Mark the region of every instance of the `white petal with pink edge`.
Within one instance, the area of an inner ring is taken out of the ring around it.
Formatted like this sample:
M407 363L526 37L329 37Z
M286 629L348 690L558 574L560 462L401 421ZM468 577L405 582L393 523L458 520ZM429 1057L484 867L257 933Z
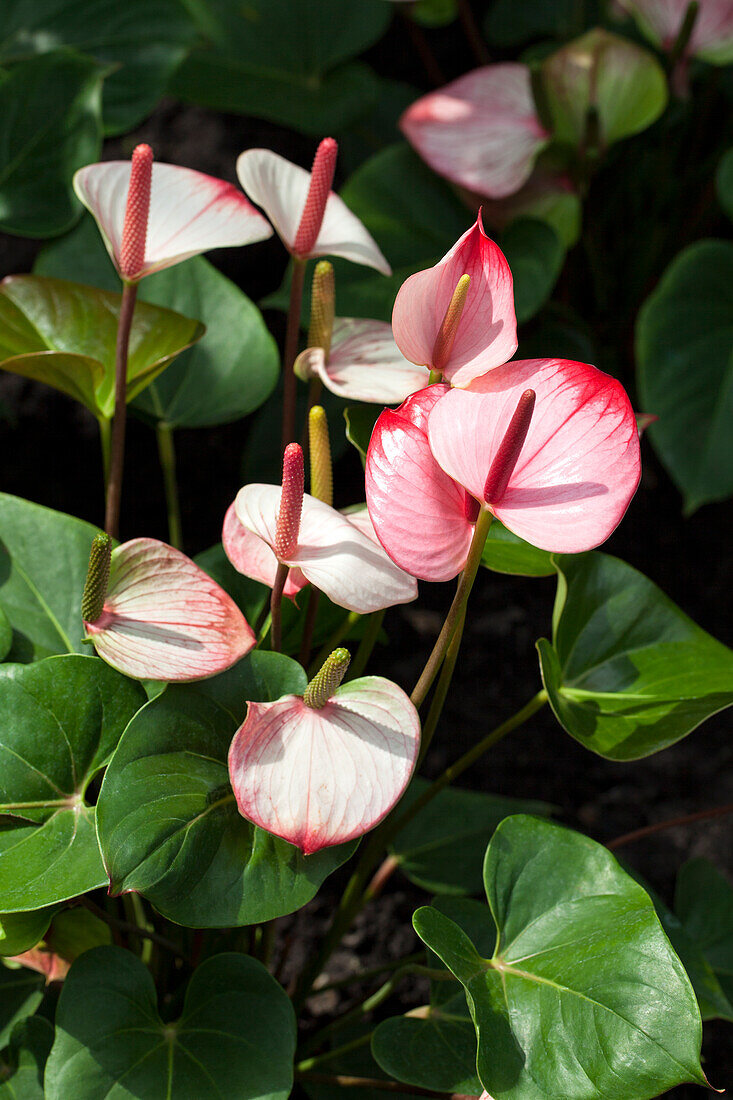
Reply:
M251 200L264 210L286 247L291 251L304 208L310 181L310 172L294 164L270 150L262 149L250 149L241 154L237 161L237 172L242 187ZM391 268L375 242L362 223L335 193L331 192L327 201L322 225L311 256L334 255L374 268L385 275L391 274Z
M397 567L385 552L346 518L328 505L305 493L297 550L287 564L298 567L306 578L333 602L349 610L364 614L414 600L416 593L414 580ZM281 490L277 485L253 484L241 489L235 501L236 514L242 524L273 546Z
M250 703L246 720L235 735L229 754L230 778L240 812L262 828L297 845L307 855L331 845L343 843L364 834L382 820L404 792L416 762L420 738L420 722L415 707L400 687L380 677L365 677L341 686L321 710L308 707L300 697L290 695L272 703Z
M142 275L148 275L211 249L244 245L265 239L272 235L271 226L234 186L224 181L184 167L155 162L152 169L151 199L145 253ZM109 161L86 166L75 173L74 182L76 194L96 220L110 255L118 268L131 165L130 161Z
M224 550L230 562L238 572L270 587L274 584L278 563L276 556L270 545L257 535L248 530L237 518L234 503L228 509L225 516L222 533L222 542ZM291 569L288 574L283 592L286 597L293 598L308 582L299 569Z
M444 375L445 380L459 387L467 386L475 378L510 359L517 347L512 274L503 253L484 233L480 213L477 220L437 265L409 277L398 292L393 310L392 323L395 341L405 357L414 363L431 365L435 341L458 282L465 273L471 280Z
M502 198L517 191L529 177L537 154L548 142L549 136L538 119L533 100L529 67L518 63L501 63L476 69L438 90L425 95L410 106L400 119L400 127L410 143L433 170L468 190L493 198Z
M138 538L116 548L112 554L109 586L101 617L93 624L85 624L98 655L120 672L137 679L154 679L168 682L204 679L227 669L247 654L255 646L255 635L232 599L206 574L180 551L154 539Z
M342 397L367 403L398 404L411 394L427 385L429 373L424 367L416 366L404 357L395 343L390 324L379 321L343 318L335 320L329 358L326 362L323 348L308 348L299 355L295 366L302 364L308 374L318 376L328 390Z
M564 360L514 361L476 380L469 391L452 390L430 413L428 432L431 449L441 467L480 500L489 468L523 392L531 387L537 396L529 431L504 495L491 511L514 533L542 549L566 553L583 552L601 544L621 521L640 480L640 454L636 422L628 397L619 382L590 365Z
M728 63L733 55L733 0L700 0L699 7L685 54L701 57L714 63L723 64ZM621 6L634 15L645 35L654 43L669 51L676 41L688 10L690 0L619 0Z

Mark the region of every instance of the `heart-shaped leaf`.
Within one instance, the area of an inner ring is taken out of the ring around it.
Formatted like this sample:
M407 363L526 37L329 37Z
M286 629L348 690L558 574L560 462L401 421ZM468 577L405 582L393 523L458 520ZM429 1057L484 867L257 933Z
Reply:
M174 1023L163 1023L158 1013L155 985L149 971L137 957L117 947L100 947L86 953L74 964L64 984L56 1015L56 1038L46 1067L46 1100L103 1100L105 1096L165 1097L171 1100L286 1100L292 1086L295 1022L292 1006L284 991L259 962L245 955L231 953L210 957L196 970L188 986L182 1014Z
M52 1025L40 1016L34 1016L23 1020L15 1026L10 1037L9 1049L0 1056L0 1100L44 1100L43 1079L46 1061L53 1042L54 1032Z
M35 910L78 895L107 883L96 836L93 807L84 799L89 782L108 761L127 723L146 700L140 685L124 677L94 657L71 655L48 658L32 665L5 665L0 670L0 911Z
M733 1002L733 887L726 877L711 863L703 859L693 859L684 864L678 875L675 897L675 910L689 936L700 949L711 966L728 1000Z
M257 828L239 814L229 782L227 759L231 740L244 717L246 701L271 701L289 693L303 693L307 676L297 663L279 654L255 652L222 676L188 686L173 686L146 707L129 726L104 779L97 806L99 838L113 891L139 890L166 918L195 927L236 926L268 920L299 908L314 896L323 879L350 856L356 844L342 845L305 858L295 847Z
M526 542L503 526L498 520L493 519L481 559L482 564L493 571L505 574L542 577L555 575L556 569L550 552L537 548Z
M23 59L33 53L44 54L51 46L66 45L92 56L108 69L102 100L105 131L110 134L131 130L149 114L165 91L169 77L182 60L196 30L183 5L173 0L127 0L123 5L115 0L76 0L71 6L64 0L4 0L0 13L0 65L7 60Z
M11 649L13 642L13 628L7 615L0 605L0 661L4 661Z
M378 405L357 404L348 406L344 409L345 429L346 438L358 451L363 466L365 465L368 446L376 420L384 409Z
M62 50L26 60L8 72L0 71L0 230L31 237L52 236L70 227L79 216L82 207L73 193L72 178L75 170L98 158L101 144L101 90L104 71L93 59ZM8 8L4 3L0 12L0 24Z
M13 496L0 493L0 598L13 630L12 645L7 657L12 661L27 662L56 654L88 651L82 640L84 635L80 609L92 541L99 531L96 527L77 519Z
M183 352L170 367L134 400L134 407L171 428L210 426L235 420L250 413L265 401L277 383L279 364L278 351L258 309L236 286L200 255L141 280L138 293L141 300L203 321L207 331L195 345ZM36 274L58 278L82 280L102 289L115 291L120 283L93 219L87 215L70 235L43 248L33 268Z
M57 907L51 906L40 909L26 912L0 913L0 956L13 956L18 955L32 948L43 939L48 929Z
M109 419L114 411L115 350L121 296L76 283L36 276L10 276L0 284L0 368L46 383L86 405L94 415ZM136 306L130 334L126 399L132 400L185 349L201 337L205 328L200 322L140 301Z
M24 967L9 968L0 961L0 1051L7 1045L16 1023L34 1014L43 997L44 978L39 974Z
M500 243L510 267L515 282L515 308L517 321L521 323L530 319L545 303L550 296L562 268L565 256L565 249L560 238L549 223L534 217L520 217L509 226L501 236Z
M550 814L553 808L545 802L507 798L476 791L447 787L428 803L397 835L392 845L392 854L398 860L401 871L415 884L433 893L475 894L481 892L483 885L483 860L488 841L501 820L515 813ZM417 776L411 783L401 803L401 811L421 795L430 784Z
M499 934L492 958L481 956L466 932L433 907L417 910L413 921L418 934L463 984L478 1037L477 1069L485 1090L508 1100L537 1100L556 1095L559 1080L565 1095L600 1095L609 1100L647 1100L683 1081L708 1084L700 1067L701 1023L693 990L657 919L653 905L643 889L624 873L607 849L585 837L539 819L517 816L501 822L486 852L485 889Z
M537 643L543 679L552 709L564 729L593 752L612 760L632 760L655 753L684 737L708 717L733 703L733 652L698 627L645 576L618 559L597 551L584 555L557 557L558 587L553 619L553 643L543 639Z
M665 468L683 494L687 515L706 502L727 498L733 491L733 435L728 428L733 418L733 243L711 240L694 243L675 258L639 313L636 328L636 353L639 392L643 410L659 417L650 427L649 436Z

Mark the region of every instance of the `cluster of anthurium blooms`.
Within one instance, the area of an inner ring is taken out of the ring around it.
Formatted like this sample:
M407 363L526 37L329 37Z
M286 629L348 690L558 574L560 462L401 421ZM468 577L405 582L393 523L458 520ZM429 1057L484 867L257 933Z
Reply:
M292 324L286 351L282 485L250 484L242 488L223 519L223 546L236 570L271 587L269 646L281 649L281 600L294 598L307 585L347 610L366 615L417 598L417 579L442 582L461 574L453 606L412 698L386 678L366 676L343 683L350 657L344 648L331 653L302 696L287 695L271 703L252 702L229 750L229 774L240 812L254 823L310 853L356 838L379 823L401 797L415 767L420 746L419 706L433 682L463 613L493 516L537 548L575 554L600 545L619 523L640 481L639 441L635 415L620 383L588 364L555 359L510 361L517 348L512 276L503 254L484 232L480 216L436 266L409 277L396 297L392 325L334 317L333 269L326 261L316 265L309 347L295 358L305 260L328 252L388 272L389 267L368 232L331 189L338 147L330 137L321 142L310 174L265 149L244 152L236 165L243 189L266 213L294 260ZM272 233L269 223L235 187L186 169L155 162L150 147L141 144L129 163L100 163L77 172L76 192L95 217L124 284L118 347L120 399L115 411L105 533L94 540L81 610L87 636L102 659L127 676L177 683L215 676L245 656L257 643L255 633L229 595L181 552L154 539L140 538L116 546L124 440L126 347L139 279L208 248L259 241ZM366 455L366 509L340 513L332 507L332 479L326 416L316 400L321 383L341 394L400 407L380 414ZM295 436L295 377L310 380L310 494L305 493L304 453Z

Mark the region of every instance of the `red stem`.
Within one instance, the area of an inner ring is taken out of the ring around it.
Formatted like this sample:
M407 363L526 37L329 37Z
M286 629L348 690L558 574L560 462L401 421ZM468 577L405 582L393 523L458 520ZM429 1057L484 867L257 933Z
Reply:
M115 407L111 435L110 464L106 503L105 530L112 538L118 538L124 459L126 419L128 347L137 291L137 283L124 283L118 323L115 368Z
M621 835L605 845L609 850L613 850L655 833L667 830L674 827L687 825L701 820L724 816L733 813L733 803L726 805L658 822Z

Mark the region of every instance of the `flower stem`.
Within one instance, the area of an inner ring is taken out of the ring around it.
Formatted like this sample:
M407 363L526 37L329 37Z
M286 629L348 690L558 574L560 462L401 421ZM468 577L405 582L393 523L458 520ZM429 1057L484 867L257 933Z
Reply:
M176 473L176 457L172 429L166 424L159 422L156 428L156 432L160 465L163 473L168 520L169 543L177 549L182 549L183 542L180 505Z
M351 664L348 679L352 680L361 676L365 669L379 635L386 608L373 613L369 616L363 636L354 659Z
M339 1047L334 1048L318 1056L307 1059L297 1064L295 1068L298 1073L307 1071L325 1061L330 1060L343 1054L359 1048L370 1042L371 1038L371 1033L366 1034Z
M275 652L280 652L282 644L282 617L281 613L283 592L289 570L289 566L279 563L272 590L270 606L271 620L271 649Z
M105 495L108 487L111 453L111 421L109 418L100 416L98 420L100 435L100 442L102 454L104 482Z
M614 850L627 844L661 831L694 823L703 820L733 814L733 803L725 805L654 823L619 836L605 845L610 850Z
M411 695L411 700L417 708L421 706L438 672L460 618L463 613L475 579L492 520L492 514L483 507L477 519L465 566L460 576L455 595L438 638L419 679Z
M124 282L118 324L115 366L115 404L112 425L109 470L106 501L105 530L113 538L118 538L124 458L126 422L128 352L130 334L137 293L137 283Z
M420 767L428 750L439 721L450 686L462 640L466 611L466 605L459 616L454 633L449 644L436 688L427 717L422 729L420 751L416 767Z
M283 399L282 444L283 449L296 438L296 413L297 381L293 368L297 353L300 328L301 310L306 261L297 257L293 257L293 267L283 360Z

